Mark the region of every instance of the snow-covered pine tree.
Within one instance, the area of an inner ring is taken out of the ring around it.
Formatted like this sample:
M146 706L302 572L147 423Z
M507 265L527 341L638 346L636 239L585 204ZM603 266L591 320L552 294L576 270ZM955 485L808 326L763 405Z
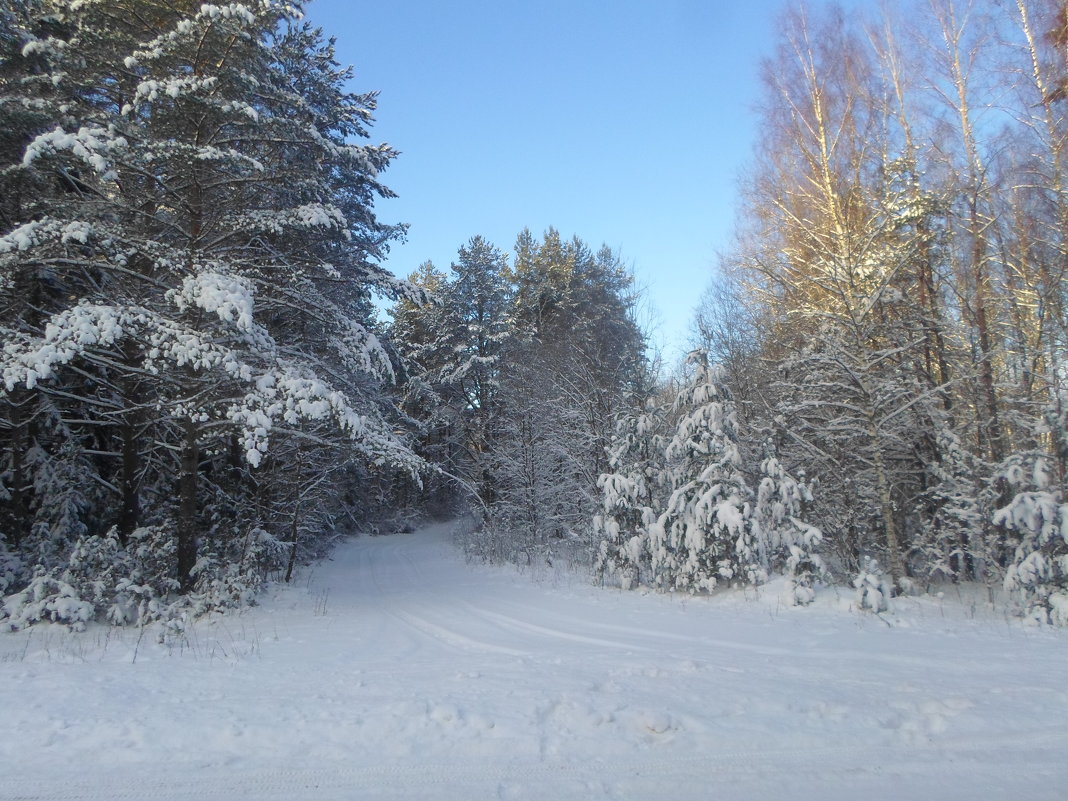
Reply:
M792 598L795 604L803 605L811 602L815 596L814 584L827 575L826 567L817 551L822 539L821 530L803 521L805 505L814 498L802 472L798 480L787 472L778 458L774 444L769 440L764 443L764 457L760 466L760 478L753 517L769 550L773 569L782 569L790 584Z
M196 569L203 536L221 509L208 498L227 497L235 517L211 536L231 542L223 562L241 557L243 537L260 523L282 535L278 521L249 519L242 499L268 492L286 494L293 475L284 464L264 462L271 445L302 436L338 444L329 459L414 471L419 463L390 432L380 387L393 376L390 360L374 331L369 293L404 291L376 262L398 229L375 220L372 199L389 193L377 180L394 151L353 142L366 134L376 98L343 90L350 73L334 64L331 45L300 21L300 4L261 0L221 5L184 2L163 6L142 0L108 3L43 0L33 3L2 66L1 113L22 115L30 135L4 145L3 181L58 189L5 204L0 243L0 325L5 339L0 400L12 436L28 442L42 433L21 423L43 404L55 406L69 426L69 441L52 437L41 446L51 457L68 447L91 452L96 486L106 489L107 500L82 517L101 533L117 522L124 538L145 522L171 526L178 534L173 573L186 592L208 577ZM46 501L21 481L14 517L24 527L27 513Z
M1068 627L1068 505L1065 501L1062 477L1056 475L1053 461L1047 453L1036 450L1010 456L999 470L999 477L1015 494L1007 505L995 512L993 522L1009 533L1010 561L1004 580L1004 586L1018 601L1026 617L1037 622Z
M652 568L657 585L666 589L684 589L692 592L712 590L721 581L745 584L760 584L768 578L768 545L752 511L753 494L744 477L734 407L729 390L723 385L718 368L709 364L705 351L692 351L685 361L690 373L675 399L676 427L665 448L671 491L665 510L651 530L650 545Z
M455 312L446 300L447 275L427 260L408 276L409 283L423 292L422 296L401 299L391 308L390 341L397 353L399 364L399 383L402 390L402 407L407 416L407 426L413 430L417 452L428 461L443 468L443 474L430 476L418 500L401 499L403 504L434 515L457 507L457 489L445 476L462 474L460 437L458 422L459 394L455 387L442 381L442 374L448 372L446 365L452 364L457 325Z
M663 413L654 400L649 398L643 411L636 413L623 413L617 421L616 430L609 447L608 472L602 473L598 481L602 496L602 510L594 519L594 533L600 541L595 557L595 569L602 578L617 580L624 589L631 589L650 576L649 533L662 511L663 495L659 482L663 459Z
M498 407L500 359L511 333L510 316L511 290L505 278L507 256L479 235L461 247L448 275L435 269L428 261L409 280L433 296L424 302L403 301L394 306L391 336L404 362L407 408L422 429L420 445L427 458L442 466L476 492L483 504L493 502L495 482L487 459L491 444L491 421ZM450 478L442 490L455 497L459 492ZM471 498L459 500L465 505Z
M855 603L858 609L880 613L889 609L889 603L892 596L891 579L883 570L876 559L869 556L863 556L860 561L860 567L853 581L853 585L856 590Z
M566 242L551 228L539 244L527 230L517 238L515 261L510 271L512 335L500 356L498 408L491 434L494 443L489 458L495 483L490 515L498 541L492 548L495 554L550 558L553 553L566 552L570 559L592 560L595 544L591 522L599 503L598 477L606 468L606 454L616 412L625 407L644 373L644 345L641 331L634 321L630 279L618 258L607 248L594 254L578 237Z
M462 407L458 409L466 458L463 473L477 489L483 502L491 503L495 496L495 481L486 455L494 447L491 439L492 419L499 411L501 360L512 334L510 314L511 289L506 280L508 262L506 254L478 235L459 249L458 258L451 266L454 279L447 285L446 302L452 309L458 328L453 348L453 362L443 377L458 388Z
M958 581L980 579L988 581L1000 575L999 563L1001 556L992 539L990 528L989 494L982 491L985 475L989 475L989 468L965 448L958 435L938 420L933 457L927 467L929 487L922 498L927 507L921 517L922 525L914 550L920 558L919 563L931 581L946 580Z

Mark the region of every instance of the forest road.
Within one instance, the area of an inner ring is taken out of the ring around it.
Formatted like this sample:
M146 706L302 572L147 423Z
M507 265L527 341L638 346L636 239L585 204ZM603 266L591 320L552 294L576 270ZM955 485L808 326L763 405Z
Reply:
M451 541L449 526L432 526L416 533L349 540L293 587L276 589L246 613L197 622L180 637L139 639L131 632L22 632L0 637L0 705L7 710L6 738L0 740L0 800L145 799L436 799L756 799L788 797L794 801L925 798L1064 800L1068 781L1068 639L1063 632L1035 631L996 620L949 619L918 603L885 621L849 611L848 599L828 590L808 609L786 607L771 586L757 593L700 598L600 589L578 574L541 567L535 572L468 564Z

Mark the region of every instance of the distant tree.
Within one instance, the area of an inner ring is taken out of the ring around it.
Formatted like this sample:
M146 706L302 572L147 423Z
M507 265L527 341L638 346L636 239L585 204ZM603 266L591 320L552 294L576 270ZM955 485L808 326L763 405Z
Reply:
M616 255L606 248L594 253L578 237L566 242L551 228L539 243L528 230L518 236L514 262L479 236L462 246L449 274L439 273L428 265L412 278L434 298L400 303L394 310L392 337L404 360L411 416L422 421L424 452L475 492L488 515L486 528L474 550L491 558L535 560L564 548L571 558L589 559L595 545L589 525L616 415L649 387L643 335L635 320L631 278Z
M469 476L484 502L491 503L495 496L495 480L487 460L493 448L492 435L493 420L500 408L502 358L512 334L510 315L511 289L506 282L507 256L477 235L459 250L457 261L451 265L455 279L449 284L446 301L455 314L452 354L445 379L457 388L459 404L455 411L461 432L465 461L464 475Z
M496 527L519 551L550 551L558 544L591 559L595 543L590 527L597 501L597 480L607 465L606 456L616 414L631 403L645 370L644 337L634 318L630 278L617 257L607 248L595 254L577 237L565 243L554 229L549 229L538 244L528 230L519 235L511 271L513 339L501 355L501 406L496 425L499 432L493 452L499 492L490 514L499 521Z
M401 302L393 311L392 335L406 365L408 392L416 406L412 413L428 427L423 436L428 458L445 466L450 474L461 478L477 492L483 504L494 500L494 481L488 461L491 445L491 429L500 391L501 356L511 335L510 312L511 291L505 279L507 257L478 235L459 249L458 260L451 265L451 274L442 273L426 262L409 280L429 293L426 302Z

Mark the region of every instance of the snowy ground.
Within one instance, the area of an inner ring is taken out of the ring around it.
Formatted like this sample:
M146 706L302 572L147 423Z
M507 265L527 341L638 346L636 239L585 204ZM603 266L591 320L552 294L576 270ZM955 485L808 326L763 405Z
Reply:
M814 609L787 609L769 588L756 597L683 598L604 590L556 573L536 582L511 570L465 565L440 526L412 535L353 540L292 588L282 588L246 614L198 623L186 636L159 643L155 634L97 628L76 636L48 626L0 637L0 799L435 799L759 799L831 799L1068 799L1068 633L1033 629L958 600L908 600L885 619L850 611L849 599L827 591Z

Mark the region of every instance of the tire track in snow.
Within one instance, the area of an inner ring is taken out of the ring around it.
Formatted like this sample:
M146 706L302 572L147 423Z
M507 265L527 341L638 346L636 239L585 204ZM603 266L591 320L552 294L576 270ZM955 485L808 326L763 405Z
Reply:
M388 541L383 537L377 537L362 546L361 551L367 555L366 568L361 561L359 569L361 574L366 573L370 578L376 590L376 596L370 600L385 599L393 599L397 597L410 597L413 590L419 589L419 582L411 563L403 558L402 544Z
M456 617L462 622L463 616L453 614L459 608L447 598L442 599L449 613L449 624L445 625L428 619L421 610L419 600L426 597L429 583L425 573L411 553L416 541L397 539L408 535L397 535L386 540L369 543L361 549L368 556L365 564L362 559L358 569L368 573L380 599L387 604L378 604L388 617L418 634L417 642L439 649L443 646L454 651L486 653L520 657L530 656L530 651L491 642L465 632L453 622ZM415 655L410 652L405 656Z
M576 618L572 615L566 616L549 609L505 600L496 604L500 608L511 609L512 614L506 616L518 620L523 619L512 615L531 615L543 620L550 616L560 624L572 625L577 622L586 628L601 633L588 635L595 638L612 634L621 634L640 640L656 640L686 644L691 644L695 641L692 635L677 634L648 628L638 628L588 619ZM647 650L663 650L660 648L647 648Z
M366 569L377 592L378 603L370 605L372 609L419 635L412 640L412 648L403 656L408 657L417 655L420 649L429 646L438 651L443 647L454 651L502 654L512 656L527 656L529 652L487 642L433 622L413 610L413 595L417 600L425 589L424 576L411 556L409 543L391 538L385 541L369 543L361 550L367 554ZM361 571L365 564L361 561Z
M338 575L327 574L318 580L331 593L330 602L335 611L374 620L377 634L375 638L376 652L370 663L379 664L393 660L407 661L425 653L429 644L437 651L451 646L442 639L429 637L427 632L404 620L397 610L410 595L410 589L395 580L397 576L396 566L402 562L396 558L397 544L381 538L355 542L353 549L358 558L348 563L333 564L332 571L346 571ZM333 592L336 587L353 588L341 593Z
M468 602L462 603L469 614L486 620L502 628L526 634L533 634L545 637L588 645L637 652L654 652L656 649L631 643L627 643L590 636L548 627L525 621L478 607Z
M395 611L392 616L433 640L460 650L473 651L523 657L529 656L530 652L487 642L473 638L449 628L438 625L420 616L404 611Z
M433 623L422 613L412 613L410 602L433 593L432 589L443 585L439 577L429 578L411 552L425 553L425 542L417 535L396 535L371 539L363 549L368 555L367 566L380 597L402 606L415 622L405 621L421 633L455 648L526 656L530 651L489 643L482 638L463 634L463 618L472 615L501 629L623 651L643 652L660 651L664 649L623 642L610 636L617 634L686 646L686 651L691 654L695 645L717 652L730 651L755 654L778 659L825 661L855 660L942 671L974 670L975 666L962 666L955 660L880 653L876 654L846 649L822 649L806 652L787 647L752 643L699 633L684 635L642 628L638 629L588 619L562 616L542 607L528 607L510 602L509 606L535 613L541 622L533 623L516 616L487 610L473 603L451 598L447 592L436 599L448 613L449 623L444 625ZM556 618L555 624L543 625L549 613ZM592 631L588 634L574 631L575 624ZM709 624L716 620L710 615ZM598 636L602 630L607 636Z
M635 638L673 642L686 645L686 652L692 656L693 645L720 650L728 650L765 656L786 658L792 661L805 660L820 662L860 661L881 664L890 664L926 670L970 674L982 673L999 674L1000 667L961 663L959 659L914 656L836 648L821 648L808 651L792 648L748 643L698 632L684 635L644 628L635 628L594 620L563 616L544 608L512 602L505 602L500 605L535 614L543 621L550 615L567 624L580 623L584 627L609 633L632 634ZM720 618L714 610L709 610L709 626L714 625Z

